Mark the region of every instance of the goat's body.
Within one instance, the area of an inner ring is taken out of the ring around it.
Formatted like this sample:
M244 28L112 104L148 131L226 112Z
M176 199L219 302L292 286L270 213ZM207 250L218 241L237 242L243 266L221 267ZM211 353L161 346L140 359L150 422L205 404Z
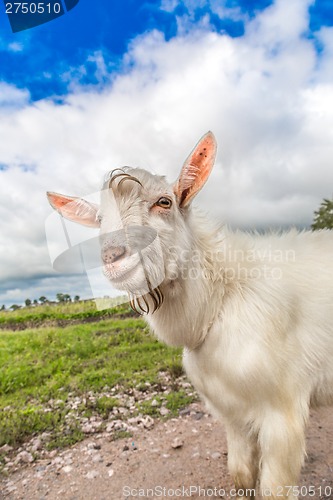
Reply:
M81 199L52 193L48 194L51 205L68 219L92 227L100 227L104 273L116 288L127 291L132 299L131 304L147 314L147 320L158 337L167 344L184 346L184 366L189 377L215 414L224 420L228 438L228 464L240 497L254 497L253 490L259 477L263 497L280 498L296 498L297 482L305 454L304 430L310 406L333 403L333 235L332 231L255 235L209 229L209 224L191 209L190 202L207 180L215 159L216 143L213 134L207 133L187 159L175 184L169 185L164 178L150 174L142 169L117 169L108 176L101 195L101 205L97 206Z
M178 290L171 294L162 309L148 319L156 334L168 344L184 344L184 366L189 377L214 414L223 419L227 427L229 446L229 464L238 488L254 488L258 472L258 465L261 460L261 490L278 494L283 485L295 485L305 452L304 429L310 406L333 403L333 233L329 231L299 233L294 230L286 234L250 235L226 232L220 237L212 237L197 225L189 228L200 256L207 252L210 239L213 258L210 262L208 287L203 280L182 280ZM207 262L203 261L197 266L207 270Z

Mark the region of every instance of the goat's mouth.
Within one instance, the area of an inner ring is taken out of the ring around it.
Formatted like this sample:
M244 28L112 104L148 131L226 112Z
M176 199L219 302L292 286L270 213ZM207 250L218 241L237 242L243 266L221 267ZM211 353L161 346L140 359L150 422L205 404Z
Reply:
M138 271L139 267L138 262L130 266L116 263L114 264L104 264L103 269L104 274L115 286L124 284L134 276L137 271Z
M128 292L136 296L139 296L149 292L150 286L150 280L141 261L132 257L123 260L124 262L121 261L110 264L104 264L103 271L105 276L116 289Z
M103 270L104 274L111 284L118 290L124 291L128 293L132 304L136 304L137 308L132 306L134 310L146 312L150 310L156 310L161 304L163 300L159 291L159 287L163 282L165 277L164 268L158 265L153 265L149 259L145 260L142 255L131 255L126 258L110 263L104 263ZM139 298L147 295L151 296L151 305L142 306ZM158 289L156 293L153 290Z

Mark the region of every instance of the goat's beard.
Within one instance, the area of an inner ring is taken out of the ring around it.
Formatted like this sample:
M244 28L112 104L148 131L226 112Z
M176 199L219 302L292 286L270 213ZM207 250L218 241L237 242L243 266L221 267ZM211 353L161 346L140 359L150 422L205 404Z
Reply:
M135 296L129 292L129 297L131 308L140 315L149 313L153 314L156 310L160 308L164 300L164 297L159 285L153 288L151 282L151 277L148 273L144 262L141 257L142 268L143 274L144 272L145 284L148 286L149 292L140 296ZM156 266L153 267L154 274L156 274ZM157 276L153 276L156 281ZM157 275L159 274L157 271Z
M160 308L164 300L164 296L159 286L158 285L155 289L151 289L147 294L137 297L138 296L133 296L130 292L128 293L130 305L133 311L134 311L141 315L146 314L153 313Z

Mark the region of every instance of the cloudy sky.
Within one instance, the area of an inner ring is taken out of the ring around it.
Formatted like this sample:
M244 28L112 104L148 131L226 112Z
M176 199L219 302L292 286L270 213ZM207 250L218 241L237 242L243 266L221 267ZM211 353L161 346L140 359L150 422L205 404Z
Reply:
M210 179L196 201L211 217L245 229L310 225L314 211L324 197L333 197L333 14L330 0L274 0L154 0L144 1L132 0L91 2L82 0L73 10L51 22L32 29L13 34L1 3L0 12L0 304L22 303L26 298L53 297L58 292L91 296L89 282L84 275L62 275L53 270L47 249L45 222L52 212L44 193L49 190L83 197L99 190L104 173L121 165L142 166L156 173L166 173L171 182L176 178L183 161L202 134L212 129L219 145L217 162Z

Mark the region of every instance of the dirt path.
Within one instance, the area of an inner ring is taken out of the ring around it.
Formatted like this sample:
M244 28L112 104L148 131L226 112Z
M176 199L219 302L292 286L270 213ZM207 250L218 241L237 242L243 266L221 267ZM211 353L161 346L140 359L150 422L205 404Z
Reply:
M205 413L201 404L193 404L181 417L164 422L156 422L150 430L135 429L132 437L111 442L108 433L97 434L65 451L53 454L47 458L30 464L0 481L0 498L16 500L119 500L127 498L189 498L193 499L210 498L222 498L224 491L226 499L233 485L227 471L227 451L225 434L222 425ZM333 499L333 409L323 409L312 413L307 435L308 458L302 472L300 485L304 485L300 498ZM309 494L308 486L314 486L315 495Z

